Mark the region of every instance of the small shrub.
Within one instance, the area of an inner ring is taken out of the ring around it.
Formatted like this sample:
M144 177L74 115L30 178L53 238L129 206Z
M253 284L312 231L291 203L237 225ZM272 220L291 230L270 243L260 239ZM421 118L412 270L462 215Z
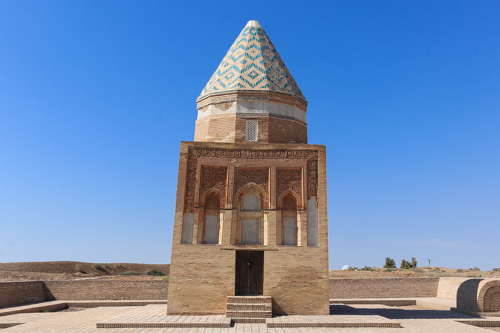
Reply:
M169 276L167 275L163 277L162 280L163 281L169 281Z
M462 269L458 269L457 268L456 273L462 273L465 271Z
M365 266L365 267L360 269L360 271L374 271L376 270L371 267Z
M122 263L118 263L114 265L116 269L123 269L124 267Z
M165 274L160 271L162 270L157 269L153 269L151 270L146 273L147 275L160 276L164 276Z
M417 262L415 257L412 257L412 260L410 264L410 262L403 259L400 267L401 269L405 269L416 268L417 266Z
M480 271L480 268L476 267L472 268L468 269L470 270L477 271Z
M76 271L79 272L84 273L84 271L82 265L79 263L77 263L75 267Z
M396 268L396 265L394 260L389 257L386 257L385 261L385 265L383 267L388 269L392 268Z
M412 257L411 266L411 268L417 268L417 262L415 257Z
M397 271L397 268L388 268L383 271L385 272L390 272Z
M139 275L141 274L136 271L128 271L120 273L120 275Z
M94 263L93 266L95 269L100 270L103 268L101 264L97 263Z
M493 267L492 272L500 272L500 268L494 268Z

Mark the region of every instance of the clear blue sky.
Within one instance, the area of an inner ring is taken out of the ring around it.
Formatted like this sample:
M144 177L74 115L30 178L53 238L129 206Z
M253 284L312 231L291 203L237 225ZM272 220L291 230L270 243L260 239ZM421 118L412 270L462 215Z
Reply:
M427 258L436 266L489 269L500 266L500 1L231 1L5 1L0 1L0 262L68 260L95 262L169 263L172 233L180 140L192 141L196 116L196 98L247 21L258 20L268 34L308 100L309 143L327 145L330 269L338 269L345 264L356 266L381 266L388 255L398 262L416 257L420 265L427 265Z

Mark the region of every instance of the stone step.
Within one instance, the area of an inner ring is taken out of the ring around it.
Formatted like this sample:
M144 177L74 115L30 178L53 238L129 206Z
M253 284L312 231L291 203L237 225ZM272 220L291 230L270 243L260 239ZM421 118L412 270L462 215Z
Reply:
M272 312L270 311L227 311L226 313L226 317L233 318L271 318L272 316Z
M226 310L229 311L233 311L238 310L242 311L257 310L263 311L267 310L271 311L272 307L271 303L227 303L227 307Z
M233 323L266 323L266 318L272 318L272 296L227 296L226 317L231 319Z
M266 318L231 318L231 321L235 323L266 323Z
M227 303L272 303L272 297L270 296L228 296L227 299Z

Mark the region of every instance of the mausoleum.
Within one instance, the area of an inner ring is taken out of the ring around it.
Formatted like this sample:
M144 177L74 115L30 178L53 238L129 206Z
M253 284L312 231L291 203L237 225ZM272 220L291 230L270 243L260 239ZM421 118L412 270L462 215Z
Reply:
M241 321L268 317L272 314L329 314L328 228L327 217L326 146L307 144L307 101L264 30L257 21L249 21L239 35L197 99L198 116L195 127L194 142L181 142L168 300L168 313L189 315L200 314L225 314Z

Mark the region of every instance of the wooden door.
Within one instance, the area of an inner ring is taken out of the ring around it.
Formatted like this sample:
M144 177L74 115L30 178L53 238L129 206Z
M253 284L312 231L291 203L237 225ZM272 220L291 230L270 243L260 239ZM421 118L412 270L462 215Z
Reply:
M263 275L264 253L263 251L236 251L236 295L262 295L263 289Z

